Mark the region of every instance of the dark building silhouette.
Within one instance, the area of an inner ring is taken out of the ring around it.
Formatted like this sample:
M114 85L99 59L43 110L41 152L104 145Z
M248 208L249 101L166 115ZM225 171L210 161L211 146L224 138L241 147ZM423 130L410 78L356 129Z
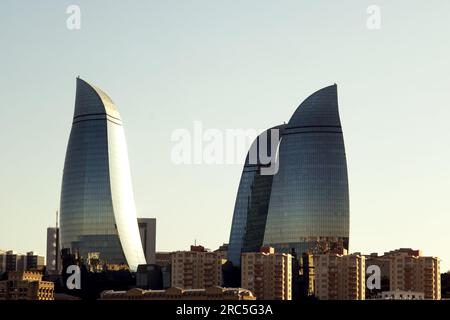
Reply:
M273 174L265 174L263 170L275 165L273 162L267 163L267 158L272 157L272 147L277 148L279 141L279 137L283 129L284 125L280 125L272 128L266 131L255 139L251 146L246 158L242 174L236 199L228 249L228 259L236 266L240 266L240 256L242 252L259 252L263 242L271 188L273 178ZM274 137L273 133L277 133Z
M149 264L145 265L139 265L136 274L136 287L143 289L150 290L160 290L164 289L163 282L163 274L160 266L153 264Z

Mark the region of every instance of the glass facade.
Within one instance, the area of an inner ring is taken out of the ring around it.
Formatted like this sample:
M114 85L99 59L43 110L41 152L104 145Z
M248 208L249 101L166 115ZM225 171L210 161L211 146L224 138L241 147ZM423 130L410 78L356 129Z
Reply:
M135 270L138 264L145 264L145 260L138 229L125 137L120 116L110 98L101 90L78 78L74 118L67 149L63 175L60 210L60 228L62 249L69 248L73 253L78 252L85 260L89 252L98 252L102 261L109 264L128 264L131 270Z
M349 241L349 198L347 168L343 135L338 111L337 86L333 85L322 89L308 97L298 108L283 131L279 148L279 171L273 178L264 239L264 245L270 245L282 252L290 252L293 247L299 253L310 251L315 252L336 247L342 247L348 249Z
M277 251L289 253L293 249L300 255L305 252L320 252L337 247L348 249L349 243L349 196L346 157L342 131L338 109L337 86L333 85L322 89L308 97L298 108L287 125L279 126L281 137L277 142L278 150L277 158L279 169L275 175L260 175L261 164L248 164L249 154L242 174L235 205L227 257L236 265L240 265L240 253L259 251L262 245L273 246Z
M254 141L247 156L243 170L236 199L228 250L228 258L235 266L240 265L240 258L241 252L247 252L258 251L262 244L264 233L273 175L267 175L261 174L261 168L267 167L271 164L262 165L266 161L261 161L259 157L260 148L267 149L262 151L263 155L271 156L272 145L271 141L274 139L271 134L272 130L278 130L281 134L283 126L278 126L268 130ZM256 150L256 154L255 161L252 161L251 152ZM267 143L261 143L262 139L266 139ZM278 146L278 135L275 142Z

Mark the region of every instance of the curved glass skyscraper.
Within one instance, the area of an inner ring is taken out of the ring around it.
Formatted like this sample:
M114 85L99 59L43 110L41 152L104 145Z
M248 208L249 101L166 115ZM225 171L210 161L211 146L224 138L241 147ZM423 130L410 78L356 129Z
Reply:
M282 252L288 252L293 248L299 253L310 251L320 251L337 247L342 247L348 249L349 239L349 195L346 157L342 129L338 110L337 85L332 85L316 92L307 98L296 110L283 132L279 148L279 170L273 180L264 238L264 245L270 245Z
M246 161L238 190L231 229L228 257L235 265L240 265L240 252L257 251L264 245L275 247L277 251L289 253L293 248L299 254L310 251L319 252L336 247L348 249L349 239L349 196L346 158L342 130L338 111L337 86L333 85L322 89L309 96L297 109L287 125L280 126L281 138L278 143L278 172L272 176L259 175L260 164L251 165Z
M246 158L242 174L236 199L228 249L228 259L235 265L239 265L241 252L247 252L258 251L262 245L263 241L268 207L273 177L273 174L266 175L260 169L270 167L273 163L266 163L261 159L260 155L266 156L272 158L272 140L276 149L279 142L279 134L283 131L284 124L273 128L266 131L255 139L251 146ZM272 135L272 130L278 130L278 134L275 139Z
M60 230L62 249L68 249L86 259L89 253L99 253L100 260L108 264L128 264L131 270L136 270L138 264L146 264L138 228L125 137L121 118L113 102L103 91L77 77L77 86L74 117L67 150L63 176L60 209Z

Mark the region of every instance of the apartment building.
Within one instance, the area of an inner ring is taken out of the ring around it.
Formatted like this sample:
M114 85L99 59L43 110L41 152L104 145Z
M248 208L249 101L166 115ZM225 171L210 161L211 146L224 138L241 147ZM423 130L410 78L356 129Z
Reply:
M253 292L257 299L262 300L292 300L292 255L284 253L276 253L273 247L263 247L260 252L241 253L241 286Z

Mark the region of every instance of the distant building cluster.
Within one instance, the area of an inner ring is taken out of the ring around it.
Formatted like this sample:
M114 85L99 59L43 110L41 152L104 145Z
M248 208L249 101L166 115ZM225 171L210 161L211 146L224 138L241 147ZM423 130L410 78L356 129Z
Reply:
M253 143L247 155L237 192L229 241L214 252L196 244L186 251L156 252L156 219L137 218L122 120L114 102L103 90L77 77L75 109L65 160L61 194L61 215L55 226L47 229L46 274L44 257L29 253L22 255L12 251L0 252L0 299L50 300L54 298L54 284L43 279L52 279L67 291L61 296L72 300L64 285L69 267L79 267L78 276L93 282L88 287L99 291L83 295L106 300L295 300L309 299L332 300L397 299L441 299L440 258L423 256L418 250L402 249L387 252L382 255L357 253L349 254L349 198L347 166L342 128L339 115L336 85L326 87L314 93L301 103L287 124L280 124L262 133ZM445 286L450 286L450 276L446 275Z
M305 253L298 257L294 254L280 253L271 247L262 247L260 252L246 252L241 255L239 272L234 274L235 285L230 285L230 271L227 267L230 262L224 259L223 249L212 252L201 246L191 246L191 250L168 253L156 253L158 265L140 266L136 275L138 287L144 291L118 292L109 291L107 296L113 298L141 295L148 291L146 299L160 299L164 289L175 288L186 290L197 290L223 286L228 287L243 288L249 290L256 299L267 300L298 300L305 299L338 300L391 299L441 299L439 258L422 256L418 250L400 249L388 252L381 256L375 254L365 255L358 253L348 254L346 249L334 250L319 254ZM369 289L366 284L371 274L369 268L375 266L380 267L379 289ZM171 273L171 282L163 284L162 267Z
M32 270L34 271L43 270L45 266L45 257L37 255L33 252L29 252L25 254L20 254L11 250L9 251L0 251L0 274L5 273L16 271L28 271Z

